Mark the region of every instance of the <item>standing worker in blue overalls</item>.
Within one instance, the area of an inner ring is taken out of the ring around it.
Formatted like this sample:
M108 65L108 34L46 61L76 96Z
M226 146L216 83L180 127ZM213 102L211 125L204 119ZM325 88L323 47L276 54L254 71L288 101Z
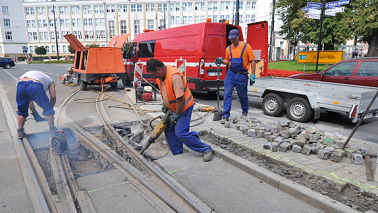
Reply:
M242 117L247 117L249 108L248 95L247 96L248 76L248 71L251 66L250 85L252 86L255 81L255 57L253 53L250 45L240 40L240 35L238 29L232 29L229 33L228 39L233 43L226 50L226 56L224 60L222 57L215 59L215 63L221 63L229 66L224 83L224 94L223 113L223 117L221 123L229 120L232 101L232 94L235 86L238 95L242 110Z

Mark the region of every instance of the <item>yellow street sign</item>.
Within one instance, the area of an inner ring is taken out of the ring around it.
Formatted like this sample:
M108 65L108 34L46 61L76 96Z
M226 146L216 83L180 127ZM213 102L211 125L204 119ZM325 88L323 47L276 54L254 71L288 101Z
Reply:
M324 50L326 51L320 51L319 54L319 64L333 64L343 60L343 55L344 51L328 50ZM295 60L299 63L316 63L317 59L317 51L301 51L303 52L299 52L295 57Z

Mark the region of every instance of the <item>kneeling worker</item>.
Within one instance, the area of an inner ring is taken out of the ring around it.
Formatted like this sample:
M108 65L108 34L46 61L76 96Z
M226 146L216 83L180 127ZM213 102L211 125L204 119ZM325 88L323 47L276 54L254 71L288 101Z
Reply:
M152 58L147 61L147 71L157 79L157 83L161 91L163 102L163 112L166 112L169 108L173 113L169 119L172 122L165 128L165 135L173 155L183 153L183 144L193 150L204 154L203 159L206 162L212 160L212 148L208 145L200 141L197 132L189 132L191 117L193 109L193 99L191 91L189 89L185 78L180 71L173 67L168 65L164 65L161 61Z
M18 138L21 139L25 137L24 125L27 117L28 117L28 110L30 106L30 108L34 117L37 122L43 121L43 119L36 111L34 107L33 101L37 103L43 110L43 114L47 121L50 128L50 136L54 135L57 129L54 125L54 116L55 112L53 108L56 102L56 97L55 84L53 80L47 75L39 71L29 71L25 73L18 79L16 99L18 107ZM50 101L46 94L47 89L48 91L49 89Z

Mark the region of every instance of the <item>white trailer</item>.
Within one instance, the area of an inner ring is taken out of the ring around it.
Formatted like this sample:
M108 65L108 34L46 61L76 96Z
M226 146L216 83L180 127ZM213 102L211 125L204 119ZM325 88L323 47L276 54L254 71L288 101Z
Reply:
M285 103L287 103L286 110L287 114L291 120L302 122L307 122L312 118L316 119L320 117L320 110L323 109L331 113L347 114L354 123L358 121L377 92L377 88L353 85L296 79L272 77L263 77L257 78L254 85L248 87L248 96L257 96L263 98L262 103L262 107L265 114L272 116L279 116L285 110ZM378 100L375 100L364 119L370 118L376 115L378 110Z

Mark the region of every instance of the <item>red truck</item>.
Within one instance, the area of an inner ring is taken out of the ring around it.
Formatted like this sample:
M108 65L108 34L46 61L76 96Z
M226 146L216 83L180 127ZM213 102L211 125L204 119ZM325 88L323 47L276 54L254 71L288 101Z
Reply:
M229 31L233 29L238 29L240 33L243 29L239 26L223 23L204 22L196 24L156 31L151 31L139 34L135 37L128 51L124 53L126 77L122 80L125 85L130 84L133 78L135 64L140 61L144 64L143 73L143 78L150 82L155 82L155 80L145 69L146 61L151 58L159 59L167 65L175 66L175 60L181 58L186 60L186 77L190 90L215 92L217 88L217 67L213 60L218 57L225 57L225 50L231 43L228 38ZM267 69L268 47L268 23L265 21L248 24L248 30L247 43L249 43L254 51L256 57L256 61L263 61L262 65L258 65L256 71L257 74ZM220 86L223 87L227 66L221 65L222 73L220 77ZM244 40L242 32L240 40Z

